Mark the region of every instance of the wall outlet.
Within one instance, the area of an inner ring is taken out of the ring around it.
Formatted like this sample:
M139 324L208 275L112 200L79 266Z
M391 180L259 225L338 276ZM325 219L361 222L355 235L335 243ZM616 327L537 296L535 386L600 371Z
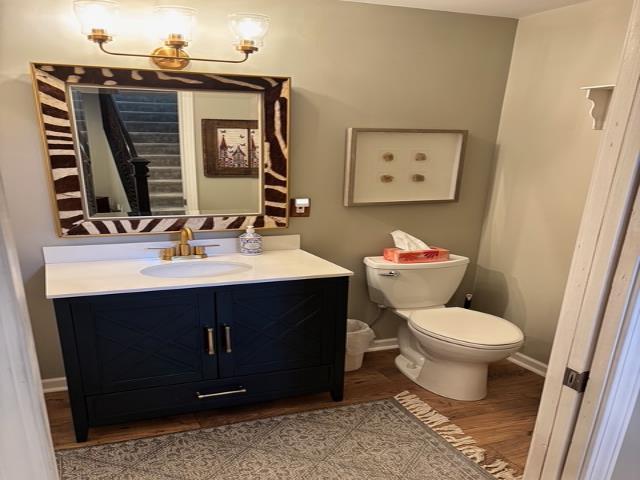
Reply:
M310 217L310 198L290 198L289 215L291 217Z

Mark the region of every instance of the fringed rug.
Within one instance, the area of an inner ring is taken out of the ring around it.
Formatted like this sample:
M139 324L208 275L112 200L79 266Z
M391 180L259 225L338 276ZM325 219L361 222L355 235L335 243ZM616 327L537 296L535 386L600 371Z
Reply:
M280 480L391 480L513 480L518 478L504 461L486 464L484 451L458 427L415 396L404 392L392 399L301 413L117 443L59 451L57 456L61 480L229 480L233 479Z

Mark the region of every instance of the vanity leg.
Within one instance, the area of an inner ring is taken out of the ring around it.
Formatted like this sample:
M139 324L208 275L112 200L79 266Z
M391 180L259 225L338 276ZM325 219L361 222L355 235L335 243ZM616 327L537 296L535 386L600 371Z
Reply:
M87 441L88 439L88 425L86 424L78 424L81 422L75 422L74 420L74 428L76 440L77 443L82 443Z
M330 393L332 398L336 403L342 401L344 397L345 358L347 323L348 277L333 278L333 297L335 300L335 351Z
M69 400L71 408L76 438L77 442L85 442L88 438L88 431L89 425L87 408L82 386L82 381L81 372L76 343L75 330L69 302L67 299L56 299L54 302L59 334L61 341L67 381Z
M336 402L341 402L344 398L344 387L345 386L342 385L332 388L330 392L332 400Z

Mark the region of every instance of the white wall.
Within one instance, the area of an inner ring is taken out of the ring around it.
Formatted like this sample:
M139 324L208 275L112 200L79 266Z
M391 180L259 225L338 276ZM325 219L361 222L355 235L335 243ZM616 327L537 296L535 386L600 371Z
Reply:
M595 157L603 132L591 130L590 105L579 87L615 83L632 0L594 0L524 18L519 22L500 124L493 185L481 240L474 300L475 308L507 318L523 329L527 340L522 352L544 363L548 360L583 207Z

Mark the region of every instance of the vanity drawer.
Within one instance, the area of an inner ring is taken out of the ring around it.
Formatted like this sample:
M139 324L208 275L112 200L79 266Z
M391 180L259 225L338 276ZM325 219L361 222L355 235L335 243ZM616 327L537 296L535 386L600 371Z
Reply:
M332 366L317 367L213 381L195 382L86 397L86 403L89 416L89 425L94 426L122 422L137 419L176 414L205 409L269 400L286 396L326 390L330 388Z

